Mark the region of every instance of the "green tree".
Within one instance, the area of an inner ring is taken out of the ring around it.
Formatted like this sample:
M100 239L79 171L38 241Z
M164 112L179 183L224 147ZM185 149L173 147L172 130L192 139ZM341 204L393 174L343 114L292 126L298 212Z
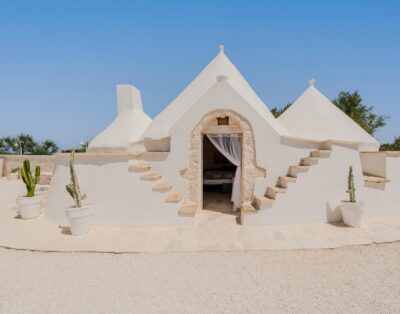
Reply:
M23 154L33 154L37 148L38 147L38 143L34 140L32 136L28 134L21 134L17 136L18 141L21 143L22 153Z
M18 152L19 150L18 144L16 144L16 137L7 136L2 138L3 143L4 153L10 154Z
M291 103L289 103L287 104L281 108L273 107L271 108L271 112L275 118L277 118L286 110L293 104Z
M2 154L6 153L6 145L4 139L5 138L0 137L0 154Z
M395 137L393 142L391 143L386 143L381 145L380 148L381 151L400 151L400 136L396 136L398 137Z
M41 143L41 144L37 146L34 152L34 154L39 155L51 155L55 153L59 150L59 148L55 142L51 140L46 140Z
M59 148L55 142L50 140L44 140L41 144L37 143L31 135L25 134L21 134L17 136L8 136L0 138L0 153L7 154L28 154L49 155L57 152Z
M374 107L368 107L363 104L362 99L358 91L357 90L352 93L343 91L339 93L338 97L332 101L335 105L361 126L361 127L371 135L374 135L376 132L378 130L386 125L386 119L389 117L376 114L373 111Z

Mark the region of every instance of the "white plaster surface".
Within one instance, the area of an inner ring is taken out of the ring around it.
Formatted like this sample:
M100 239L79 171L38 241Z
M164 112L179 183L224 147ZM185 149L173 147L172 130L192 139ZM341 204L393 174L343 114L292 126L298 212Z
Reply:
M176 123L183 118L183 117L205 93L209 91L217 81L217 77L225 76L226 80L219 80L222 82L228 80L235 90L241 93L243 97L265 122L278 134L284 133L284 131L279 123L273 116L267 107L254 91L232 62L228 59L222 48L218 54L171 104L168 105L152 122L143 134L142 138L161 139L170 135L171 130ZM226 106L230 103L224 103L222 98L220 104Z
M289 134L300 138L324 141L331 140L338 140L350 142L360 143L360 150L365 151L375 151L379 150L380 143L365 131L361 127L327 99L312 83L307 90L277 119L285 128Z
M400 215L365 220L361 228L357 229L345 227L341 224L332 225L323 223L256 227L236 225L235 216L206 211L202 211L195 219L197 224L191 227L159 228L108 227L96 225L89 234L77 237L69 235L67 224L55 224L46 220L43 216L30 220L19 220L15 202L15 196L24 192L22 181L10 182L3 178L0 182L0 209L0 246L13 248L49 251L86 251L109 252L180 252L213 251L272 250L280 250L310 248L335 248L343 246L388 242L400 240Z
M89 144L88 149L90 151L125 151L131 142L136 142L151 122L151 119L143 110L140 92L138 89L130 85L117 85L117 99L118 115L110 125L93 139Z

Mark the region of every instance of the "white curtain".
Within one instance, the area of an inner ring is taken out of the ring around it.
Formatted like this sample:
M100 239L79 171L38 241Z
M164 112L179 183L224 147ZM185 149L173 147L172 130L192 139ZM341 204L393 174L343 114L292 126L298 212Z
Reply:
M229 161L237 167L236 170L233 182L231 200L233 203L233 207L234 211L241 207L241 140L239 134L222 134L210 135L206 134L209 139L222 155L226 157Z

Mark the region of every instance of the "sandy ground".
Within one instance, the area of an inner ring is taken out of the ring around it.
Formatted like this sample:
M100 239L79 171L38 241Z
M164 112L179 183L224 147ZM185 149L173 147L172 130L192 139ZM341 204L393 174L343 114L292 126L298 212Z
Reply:
M395 243L318 250L199 253L155 253L129 254L89 253L46 253L0 249L0 313L267 313L400 313L400 243Z

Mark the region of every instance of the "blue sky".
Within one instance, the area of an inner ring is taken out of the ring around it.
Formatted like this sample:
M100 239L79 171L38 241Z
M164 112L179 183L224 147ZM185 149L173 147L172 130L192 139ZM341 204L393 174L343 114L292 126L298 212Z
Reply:
M317 87L329 98L333 98L342 90L359 90L366 104L375 107L375 112L391 116L386 127L376 135L381 142L391 141L395 135L400 135L400 103L398 94L400 89L400 1L338 1L241 1L237 0L189 1L99 1L36 1L0 0L0 136L13 135L24 132L34 135L38 140L53 139L63 148L76 147L81 139L90 139L110 123L116 114L115 85L121 83L133 84L141 90L144 109L153 118L178 95L217 53L219 44L224 44L226 53L268 106L281 106L296 99L308 85L309 78L315 78Z

